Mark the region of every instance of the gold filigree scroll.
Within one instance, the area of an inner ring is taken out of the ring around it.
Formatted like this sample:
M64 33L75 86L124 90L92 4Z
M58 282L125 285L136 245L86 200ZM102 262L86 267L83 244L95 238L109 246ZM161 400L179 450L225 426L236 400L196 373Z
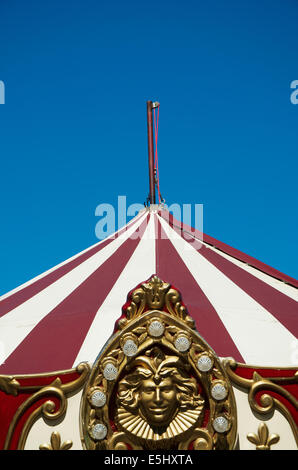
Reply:
M232 359L226 359L224 362L224 366L231 381L233 383L248 390L248 399L251 409L256 412L265 417L271 415L275 409L279 410L284 416L290 424L293 434L298 446L298 432L296 424L292 415L289 410L281 400L281 398L285 400L297 410L298 408L298 403L296 398L284 388L282 386L283 383L298 383L298 372L293 370L293 377L277 377L263 378L258 372L254 371L251 379L241 377L235 373L238 363ZM268 392L273 392L274 396L269 394Z
M195 449L234 449L237 427L235 402L232 388L227 375L215 353L194 329L194 323L181 301L180 294L167 283L154 276L133 291L126 306L125 313L118 325L118 331L112 336L94 364L82 397L81 410L81 436L85 449Z
M66 373L75 372L79 374L78 378L70 382L63 384L60 378L56 377L50 385L44 386L18 386L18 392L34 392L19 407L10 424L7 434L4 446L4 450L10 449L11 440L15 430L23 415L36 403L40 400L45 398L49 398L33 411L28 418L25 423L20 434L17 447L18 450L23 450L25 446L26 440L30 430L36 420L41 416L46 420L53 422L61 418L65 415L67 407L67 395L80 389L86 381L90 371L90 366L86 363L81 363L75 369L55 373L54 375L62 375ZM41 374L32 376L36 378L46 376L48 374ZM15 376L18 378L29 378L30 376ZM56 398L58 405L51 398Z

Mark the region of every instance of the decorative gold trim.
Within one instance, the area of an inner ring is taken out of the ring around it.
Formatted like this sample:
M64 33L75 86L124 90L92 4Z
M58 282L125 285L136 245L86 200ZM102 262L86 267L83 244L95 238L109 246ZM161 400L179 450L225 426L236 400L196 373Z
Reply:
M19 387L19 391L37 390L34 394L29 397L25 402L20 405L11 422L8 430L4 446L4 450L8 450L16 427L20 419L29 408L40 399L46 396L53 396L59 399L59 408L55 411L56 406L52 400L48 400L31 413L24 426L20 435L17 448L19 450L23 450L29 432L35 421L41 416L52 421L62 417L65 413L67 408L67 395L80 389L87 379L90 371L90 366L86 363L80 363L76 369L72 369L68 371L63 371L60 375L73 372L76 372L80 374L79 378L71 382L62 385L61 379L58 377L48 386ZM44 377L48 374L37 374L33 377ZM22 376L22 378L28 378L34 376ZM54 373L50 375L59 375L59 373Z
M41 444L39 447L40 450L68 450L72 447L73 443L71 440L66 441L61 444L61 437L59 432L56 431L51 434L50 443L51 444Z
M283 383L298 383L298 378L297 371L291 378L287 377L271 378L265 378L255 371L253 373L253 378L249 379L238 376L234 371L238 366L244 366L243 364L237 363L233 358L228 358L223 361L224 366L228 375L233 383L248 390L248 400L252 410L263 415L267 415L277 409L282 413L289 423L298 446L298 432L296 424L291 414L287 408L282 402L265 392L268 391L272 391L285 398L292 405L298 410L298 402L291 393L278 384ZM259 392L264 392L258 399L260 404L256 403L256 394ZM252 368L254 367L246 365L247 368ZM297 369L293 368L293 372ZM263 367L258 366L259 369Z
M201 429L203 428L198 428L193 431L192 435L189 439L185 441L180 443L178 447L179 450L188 450L190 444L193 440L193 449L196 450L211 450L213 445L212 437L210 435L207 430Z
M252 443L256 445L256 450L270 450L271 446L276 443L280 441L280 436L276 434L273 434L269 436L269 431L267 426L265 423L261 422L259 425L257 434L253 433L249 433L246 438Z
M186 307L182 304L180 294L167 283L154 276L149 281L144 283L131 293L123 315L118 324L118 330L109 340L93 366L81 399L80 422L80 430L83 447L89 450L138 448L143 449L189 449L234 449L237 433L237 423L236 406L232 386L220 360L206 342L202 339L194 328L194 322L187 312ZM155 398L163 393L162 400ZM161 393L162 387L168 391Z
M157 276L153 276L148 282L142 284L141 287L132 292L131 302L126 311L126 318L121 319L119 323L119 328L122 329L131 321L141 316L146 309L155 309L162 310L165 304L170 314L185 322L190 328L194 328L195 326L194 320L187 314L186 308L182 305L180 293L176 289L171 288L170 284L160 280Z
M0 391L2 391L7 394L11 394L12 395L17 396L20 386L19 382L12 376L0 375Z
M142 450L142 447L137 445L129 439L127 435L123 432L119 432L121 433L115 433L109 440L108 438L107 446L109 450L127 450L127 444L134 450Z

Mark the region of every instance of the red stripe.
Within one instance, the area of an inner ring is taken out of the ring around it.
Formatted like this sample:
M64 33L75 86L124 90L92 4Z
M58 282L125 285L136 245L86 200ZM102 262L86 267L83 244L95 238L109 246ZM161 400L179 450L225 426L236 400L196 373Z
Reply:
M295 287L298 287L298 280L295 279L285 274L246 254L237 249L233 248L226 244L217 240L214 238L191 227L184 223L180 222L171 215L168 211L163 210L158 213L168 222L170 219L172 224L178 228L180 234L182 235L182 231L193 233L191 234L206 243L211 245L229 255L254 267L259 270L273 277L283 281Z
M115 253L111 256L91 275L42 320L37 325L14 351L0 368L0 373L7 374L30 374L71 368L74 362L96 314L125 267L137 246L147 226L149 214L137 230L139 237L129 238L123 242ZM107 331L107 337L113 332Z
M209 248L203 245L200 246L199 253L252 298L269 312L284 326L294 335L298 336L298 326L297 317L298 309L297 302L264 282ZM187 241L193 245L196 250L194 243L189 239L185 233L173 225L173 222L170 217L169 225Z
M194 278L162 228L160 223L157 219L156 234L156 274L164 281L174 285L181 293L182 299L188 310L190 315L195 321L198 332L215 351L218 356L225 357L231 356L237 361L244 362L240 353L216 311Z
M56 269L42 278L25 287L8 297L0 301L0 317L17 307L56 281L95 254L104 248L122 233L124 232L127 227L126 226L116 233L114 238L107 239L71 261ZM138 216L134 222L133 220L132 225L140 218Z

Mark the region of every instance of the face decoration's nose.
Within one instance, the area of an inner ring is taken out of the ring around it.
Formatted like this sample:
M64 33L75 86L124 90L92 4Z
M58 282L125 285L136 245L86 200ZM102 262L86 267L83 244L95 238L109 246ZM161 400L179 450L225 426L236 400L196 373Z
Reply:
M160 388L157 385L155 392L155 400L153 400L157 403L161 403L162 401Z

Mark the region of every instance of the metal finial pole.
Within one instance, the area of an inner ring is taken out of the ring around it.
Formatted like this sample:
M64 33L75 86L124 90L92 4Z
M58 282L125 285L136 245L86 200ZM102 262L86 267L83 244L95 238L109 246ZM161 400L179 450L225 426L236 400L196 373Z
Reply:
M153 105L152 101L147 101L147 119L148 141L148 146L149 168L149 196L150 204L155 204L155 187L154 166L154 153L153 132L153 128L152 111Z

